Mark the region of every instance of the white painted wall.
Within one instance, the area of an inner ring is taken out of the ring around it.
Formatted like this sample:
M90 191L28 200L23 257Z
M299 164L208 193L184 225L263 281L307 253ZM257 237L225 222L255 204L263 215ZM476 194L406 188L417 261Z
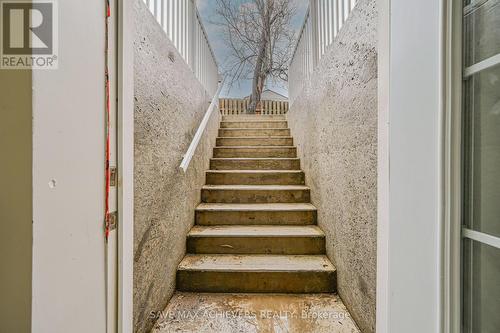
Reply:
M65 332L105 332L105 274L103 221L104 203L104 15L104 0L88 0L83 1L59 1L59 69L52 71L33 71L33 78L33 216L33 284L32 331L40 333ZM48 186L54 180L55 187Z
M441 204L441 125L442 103L441 95L442 69L442 0L401 1L381 0L379 4L380 12L380 38L379 61L380 68L379 119L379 183L378 278L377 331L386 333L440 332L440 310Z

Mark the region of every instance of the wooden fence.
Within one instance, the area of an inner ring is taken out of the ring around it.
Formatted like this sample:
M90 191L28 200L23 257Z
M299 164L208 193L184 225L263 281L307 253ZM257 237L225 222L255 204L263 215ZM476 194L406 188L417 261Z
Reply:
M246 113L249 103L249 99L219 99L220 109L221 115L235 115L242 114ZM256 114L269 115L275 115L286 114L289 109L289 105L288 101L276 101L264 100L259 103L256 110Z

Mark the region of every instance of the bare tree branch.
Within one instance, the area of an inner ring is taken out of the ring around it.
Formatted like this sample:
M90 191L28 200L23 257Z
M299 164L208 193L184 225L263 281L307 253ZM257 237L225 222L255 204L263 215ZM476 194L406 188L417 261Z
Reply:
M293 1L285 0L248 0L244 1L228 0L217 0L216 9L217 20L212 22L221 27L224 33L224 40L230 51L227 61L224 66L224 74L228 78L230 87L244 79L252 79L252 93L248 112L254 113L261 99L261 95L267 81L287 83L288 77L288 66L292 56L293 48L295 44L295 33L291 27L291 21L295 15L296 9Z

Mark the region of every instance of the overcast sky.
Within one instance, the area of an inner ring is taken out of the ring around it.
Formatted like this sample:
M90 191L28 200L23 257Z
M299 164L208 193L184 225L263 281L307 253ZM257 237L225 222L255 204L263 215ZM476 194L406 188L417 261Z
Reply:
M215 10L216 0L197 0L198 8L209 37L210 42L216 56L217 60L220 66L227 58L229 51L225 45L219 28L210 22L216 19ZM240 86L236 85L228 92L226 88L222 93L222 97L233 97L238 98L250 95L251 91L251 81L241 81ZM310 0L290 0L296 2L297 6L297 13L292 23L292 25L298 32L302 25L309 1ZM267 87L287 96L288 94L286 86L277 86L269 83ZM251 1L249 0L234 0L243 3Z

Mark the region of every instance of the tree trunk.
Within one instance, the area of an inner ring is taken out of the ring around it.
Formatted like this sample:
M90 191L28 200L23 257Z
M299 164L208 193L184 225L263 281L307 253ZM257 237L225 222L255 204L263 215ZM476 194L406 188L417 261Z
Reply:
M252 94L250 98L250 102L248 108L247 113L255 114L257 106L258 106L261 100L261 97L267 76L267 69L268 63L266 63L266 58L268 50L269 44L270 19L270 8L268 8L263 15L263 19L264 25L262 32L261 39L261 43L254 71L252 87ZM268 7L271 5L268 3Z
M261 97L262 93L265 83L265 75L259 75L258 77L254 78L253 83L252 93L248 109L248 113L255 114L258 106L261 101Z
M261 97L265 82L266 76L263 72L265 54L266 52L266 45L263 45L261 48L258 59L257 59L255 68L254 73L252 85L252 93L250 99L250 101L247 112L251 114L255 114L257 107L261 100ZM266 42L262 44L267 44Z

